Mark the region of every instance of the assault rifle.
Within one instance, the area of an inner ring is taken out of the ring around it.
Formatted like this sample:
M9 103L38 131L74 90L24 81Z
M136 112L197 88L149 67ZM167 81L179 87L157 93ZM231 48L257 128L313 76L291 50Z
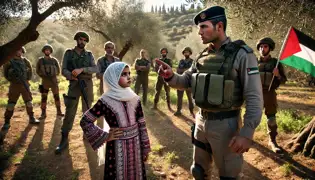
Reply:
M78 82L80 87L80 90L83 96L84 102L86 103L87 109L90 109L88 102L88 96L85 90L85 89L87 86L84 80L82 78L81 80L79 76L76 78L78 78Z
M15 76L18 80L18 81L22 83L25 89L26 89L30 96L30 97L32 101L32 97L29 85L26 81L27 80L23 79L22 74L22 72L19 72L19 69L16 64L12 59L10 62L10 63L12 67L14 70L13 72Z

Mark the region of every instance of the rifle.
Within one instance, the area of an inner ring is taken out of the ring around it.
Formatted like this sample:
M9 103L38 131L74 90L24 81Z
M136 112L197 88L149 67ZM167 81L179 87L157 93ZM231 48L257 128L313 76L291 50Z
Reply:
M25 89L26 89L30 96L30 97L32 101L32 96L29 85L26 81L26 79L25 81L22 77L22 74L20 73L18 73L19 68L18 70L17 66L13 60L11 60L10 63L12 67L14 70L14 72L13 70L15 76L23 85Z
M88 102L88 97L86 92L85 89L87 87L85 81L79 78L79 76L76 78L78 78L78 82L80 87L80 90L83 96L84 102L86 103L87 109L90 109Z

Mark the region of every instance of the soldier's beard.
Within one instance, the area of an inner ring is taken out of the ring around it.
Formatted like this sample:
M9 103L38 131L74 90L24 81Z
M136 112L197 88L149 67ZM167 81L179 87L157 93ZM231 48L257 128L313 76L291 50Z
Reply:
M82 42L81 44L77 44L77 47L81 49L84 49L85 46Z
M187 59L190 57L188 55L184 57Z
M162 55L163 58L166 58L167 55Z
M50 53L45 53L44 52L45 56L50 56Z
M264 57L269 56L270 52L270 50L266 52L264 51L260 51L261 56Z

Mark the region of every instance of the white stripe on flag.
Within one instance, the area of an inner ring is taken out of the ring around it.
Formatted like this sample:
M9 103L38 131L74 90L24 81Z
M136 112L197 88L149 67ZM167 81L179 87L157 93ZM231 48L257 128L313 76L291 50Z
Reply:
M305 60L311 62L315 67L315 52L309 48L301 44L300 45L302 51L299 52L295 54L294 55L299 57L305 59Z
M248 74L249 75L256 73L259 73L259 70L252 70L254 71L249 71Z

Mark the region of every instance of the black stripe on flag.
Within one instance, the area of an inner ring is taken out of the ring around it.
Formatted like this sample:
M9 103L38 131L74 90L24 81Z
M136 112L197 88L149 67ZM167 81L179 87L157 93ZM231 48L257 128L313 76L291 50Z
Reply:
M315 40L310 37L302 32L294 28L293 28L296 33L297 36L300 43L301 44L305 46L314 51L315 51Z

